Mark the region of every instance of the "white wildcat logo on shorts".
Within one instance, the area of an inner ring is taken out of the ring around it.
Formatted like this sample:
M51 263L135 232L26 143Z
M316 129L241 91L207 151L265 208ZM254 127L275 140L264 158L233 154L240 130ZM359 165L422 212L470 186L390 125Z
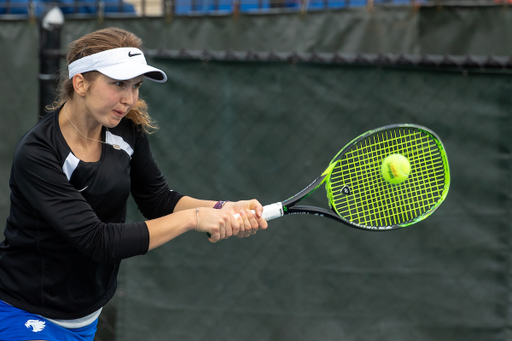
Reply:
M38 332L42 331L45 327L45 323L44 321L36 320L28 320L25 324L26 327L34 332Z

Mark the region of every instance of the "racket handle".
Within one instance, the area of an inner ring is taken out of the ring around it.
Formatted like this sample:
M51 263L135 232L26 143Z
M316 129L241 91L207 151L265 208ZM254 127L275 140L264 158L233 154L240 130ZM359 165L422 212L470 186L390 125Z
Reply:
M263 210L262 217L267 221L281 217L285 214L284 213L281 202L276 203L263 206ZM241 215L235 213L234 217L237 218ZM250 210L254 213L256 211L252 210Z

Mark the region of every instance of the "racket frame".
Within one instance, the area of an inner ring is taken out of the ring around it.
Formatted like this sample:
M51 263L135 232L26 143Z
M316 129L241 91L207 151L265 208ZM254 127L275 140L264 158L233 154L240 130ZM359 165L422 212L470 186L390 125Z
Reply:
M432 131L426 127L414 124L392 124L368 131L358 136L348 143L334 156L326 170L309 185L293 196L281 202L269 205L282 205L282 212L278 215L271 215L267 220L273 219L285 215L314 215L329 218L336 221L344 223L352 227L373 231L384 231L396 229L411 225L423 220L432 214L442 203L446 197L449 189L450 181L450 175L448 161L444 147L439 137ZM370 136L386 130L396 129L398 128L409 128L422 131L427 134L432 136L441 154L443 163L445 179L445 184L442 195L432 207L422 214L407 222L403 223L386 226L370 226L362 225L349 221L338 215L329 202L330 209L304 205L295 205L313 193L323 184L327 181L336 164L346 152L359 142Z

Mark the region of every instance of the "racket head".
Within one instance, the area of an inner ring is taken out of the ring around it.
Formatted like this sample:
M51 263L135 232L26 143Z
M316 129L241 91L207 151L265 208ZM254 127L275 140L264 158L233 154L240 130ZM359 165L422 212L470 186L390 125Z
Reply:
M324 174L327 194L331 208L345 223L358 228L374 230L390 230L412 225L430 216L442 203L447 196L450 184L449 164L445 149L439 137L432 131L425 127L412 124L393 124L369 131L357 137L344 147L333 159ZM394 185L387 182L381 174L382 160L389 155L398 153L406 157L411 165L410 174L404 182Z

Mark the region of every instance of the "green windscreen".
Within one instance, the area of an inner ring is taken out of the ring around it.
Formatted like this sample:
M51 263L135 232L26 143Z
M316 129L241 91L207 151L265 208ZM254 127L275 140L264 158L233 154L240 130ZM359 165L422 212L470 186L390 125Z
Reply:
M340 153L326 186L332 206L340 216L351 223L364 228L372 228L385 229L396 227L403 227L423 219L433 212L446 196L449 185L449 173L447 160L440 142L431 134L421 129L406 126L375 131L365 134L346 150ZM408 160L411 168L410 173L406 180L398 184L391 184L384 179L381 170L383 159L392 154L400 154Z
M189 232L142 256L122 261L118 292L99 318L97 340L112 341L102 331L116 332L115 340L302 341L374 340L411 341L504 341L511 338L512 204L512 83L508 58L512 53L512 6L437 6L429 7L377 6L370 12L364 8L309 12L304 15L282 14L198 17L174 17L171 23L158 17L88 19L67 17L62 36L64 45L100 27L115 26L128 29L143 39L146 49L249 51L250 61L193 60L145 56L149 64L165 71L170 79L164 84L145 82L140 91L160 129L150 136L152 154L170 187L186 195L211 200L256 198L262 203L274 202L301 190L325 169L333 154L361 132L401 121L423 125L437 132L448 152L451 177L449 195L433 215L414 226L389 233L373 233L346 227L330 219L295 215L269 222L269 228L249 238L232 238L212 245L202 233ZM0 84L3 110L0 116L0 174L2 231L9 213L9 179L14 149L21 136L37 122L38 109L38 26L21 19L2 21ZM422 56L433 54L454 64L452 69L441 66L388 67L368 64L365 53L381 53L385 61L388 53ZM319 57L336 52L354 54L363 65L327 63ZM316 62L276 61L281 53L299 57L317 49ZM473 62L488 55L496 67L460 67L458 60ZM325 208L325 198L320 190L303 203ZM134 202L128 206L128 222L143 221ZM262 60L252 50L267 51Z

